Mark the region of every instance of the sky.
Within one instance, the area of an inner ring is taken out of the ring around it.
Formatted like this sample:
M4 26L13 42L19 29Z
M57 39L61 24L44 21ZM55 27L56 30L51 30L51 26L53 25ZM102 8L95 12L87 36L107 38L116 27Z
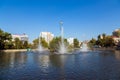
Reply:
M37 39L40 33L40 32L45 31L51 32L56 36L60 36L60 27L59 22L62 21L63 21L64 33L64 37L67 38L71 37L76 38L77 38L81 41L85 40L89 40L92 38L97 38L98 35L104 33L108 34L106 35L111 35L114 30L118 28L120 28L120 0L0 0L0 28L3 30L12 34L21 34L26 33L29 37L29 41L32 42L36 37Z

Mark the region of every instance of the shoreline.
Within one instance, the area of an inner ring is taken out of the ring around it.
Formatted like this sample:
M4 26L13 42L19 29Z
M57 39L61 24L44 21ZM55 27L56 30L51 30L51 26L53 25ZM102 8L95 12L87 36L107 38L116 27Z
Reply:
M9 49L5 50L0 50L0 52L26 52L28 50L26 49Z
M0 50L0 52L22 52L33 51L37 51L37 49L30 49L32 50L24 49L8 49L4 50ZM94 48L91 50L103 50L101 51L106 50L116 50L116 48L115 47L111 48L112 47L107 48L104 47L100 48ZM48 50L47 48L46 50Z
M115 47L111 47L105 48L106 47L102 47L100 48L93 48L93 50L116 50L116 48Z
M7 49L5 50L0 50L0 52L9 52L7 53L12 52L21 52L34 51L39 51L36 49L29 49L31 50L27 49ZM47 50L46 48L45 50Z

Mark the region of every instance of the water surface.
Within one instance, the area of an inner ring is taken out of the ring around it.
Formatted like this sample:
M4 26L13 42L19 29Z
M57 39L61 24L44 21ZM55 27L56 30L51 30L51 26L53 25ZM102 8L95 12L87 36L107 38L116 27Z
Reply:
M48 54L31 52L27 52L9 53L0 53L0 80L120 80L120 51L90 51L88 52L73 52L73 54Z

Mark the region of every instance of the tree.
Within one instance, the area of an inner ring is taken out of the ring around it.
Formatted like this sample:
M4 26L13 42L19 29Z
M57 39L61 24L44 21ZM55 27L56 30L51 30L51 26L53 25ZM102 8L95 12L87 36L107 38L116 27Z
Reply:
M12 38L11 34L7 32L4 32L4 31L0 29L0 49L8 49L10 44L8 43L11 42Z
M24 41L23 46L24 48L28 48L28 41Z
M33 48L37 48L39 44L39 39L38 38L34 40L33 41Z
M75 38L73 42L74 46L74 48L79 48L79 41Z
M96 39L92 38L89 42L89 47L92 47L96 45Z
M52 52L57 51L60 49L61 41L62 43L61 38L62 37L55 37L55 39L54 37L52 41L50 41L49 46L50 51L54 51ZM64 45L67 46L68 46L69 42L68 44L67 39L62 40L64 41Z
M48 48L48 44L45 40L45 39L41 37L40 39L40 43L44 48ZM33 48L37 48L39 44L39 38L38 38L34 40L33 41Z
M89 41L92 45L96 45L96 39L92 38L93 39Z
M43 37L42 39L41 37L41 43L44 48L48 48L48 44Z
M54 40L50 41L49 46L50 51L58 51L59 49L60 44L61 40L61 38L60 37L56 37L54 38L52 39Z
M117 30L113 32L113 36L120 37L120 29Z
M104 47L105 43L106 34L103 33L101 37L101 35L98 35L98 40L96 41L96 45L98 45L102 47Z
M105 40L105 47L113 47L115 45L114 42L114 41L111 36L107 36Z
M15 38L14 41L15 45L15 49L20 49L20 43L21 43L19 39L20 38Z
M104 32L102 35L103 39L107 38L106 37L106 34Z

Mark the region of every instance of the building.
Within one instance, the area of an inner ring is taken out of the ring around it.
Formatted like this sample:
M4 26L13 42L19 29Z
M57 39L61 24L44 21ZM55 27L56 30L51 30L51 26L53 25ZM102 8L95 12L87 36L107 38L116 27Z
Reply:
M114 30L112 34L114 35L112 36L120 37L120 29L115 29L117 30Z
M53 34L50 32L41 32L40 35L40 37L44 38L47 43L48 43L54 38L54 34Z
M70 45L73 45L74 39L75 38L68 38L67 40Z
M24 34L12 34L12 41L16 40L14 39L17 38L22 41L25 42L23 41L28 41L28 35Z
M120 42L120 37L112 36L113 39L116 45Z
M118 44L120 41L120 29L117 29L113 31L112 36L113 39L116 45L118 45Z

